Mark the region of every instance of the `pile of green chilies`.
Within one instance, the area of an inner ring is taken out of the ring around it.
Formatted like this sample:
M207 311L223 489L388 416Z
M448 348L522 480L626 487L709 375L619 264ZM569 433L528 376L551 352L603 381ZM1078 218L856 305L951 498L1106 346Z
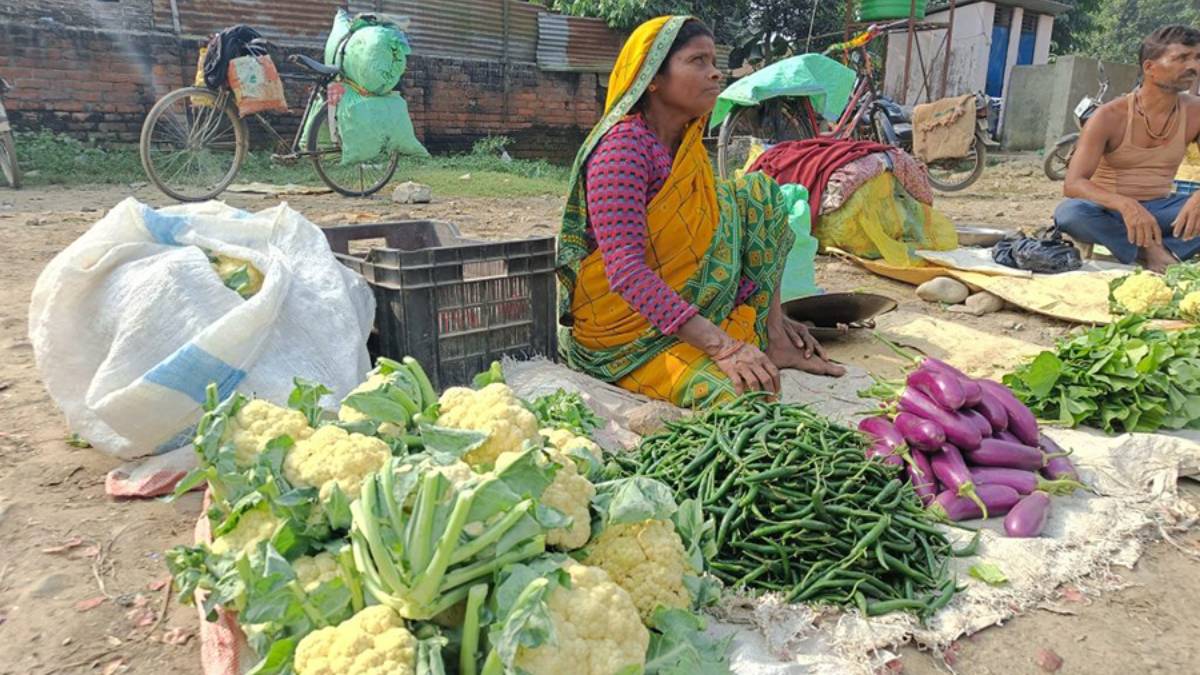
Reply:
M949 556L969 553L953 551L945 535L931 523L914 491L899 469L865 457L866 438L801 406L771 402L760 395L746 395L727 405L670 425L643 440L638 449L616 460L622 474L652 477L672 487L678 499L696 498L717 524L717 553L710 563L712 572L730 586L783 593L786 601L856 606L869 616L904 610L926 616L946 605L955 591L955 581L949 572Z

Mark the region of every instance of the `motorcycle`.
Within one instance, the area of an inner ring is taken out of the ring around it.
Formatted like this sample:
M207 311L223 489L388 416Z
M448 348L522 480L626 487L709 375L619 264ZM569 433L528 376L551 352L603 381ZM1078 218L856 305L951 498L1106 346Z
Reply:
M985 167L988 149L997 149L999 144L994 138L995 123L998 118L999 102L984 94L976 94L976 122L975 139L966 157L933 161L928 167L930 181L935 188L944 192L960 191L968 187L978 179ZM874 125L874 135L880 142L899 147L909 153L913 151L912 109L901 106L888 97L880 95L872 103L874 109L869 117L869 123Z
M17 164L15 145L10 124L9 124L3 102L4 95L11 90L11 86L4 79L0 77L0 171L4 176L8 184L15 189L20 187L21 181L21 173Z
M1098 92L1095 97L1086 96L1081 99L1073 111L1074 120L1079 131L1065 135L1056 141L1052 149L1046 152L1043 167L1047 177L1055 181L1061 181L1065 179L1068 166L1075 150L1080 133L1087 122L1098 110L1104 104L1104 98L1109 88L1109 82L1101 62L1099 66L1100 84Z

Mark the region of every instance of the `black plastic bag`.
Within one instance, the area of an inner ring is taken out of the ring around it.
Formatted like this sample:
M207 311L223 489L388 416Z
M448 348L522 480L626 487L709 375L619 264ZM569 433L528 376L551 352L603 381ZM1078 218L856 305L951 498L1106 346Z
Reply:
M1018 269L1045 274L1053 274L1076 270L1082 266L1081 254L1072 242L1063 239L1060 232L1056 230L1044 237L1030 237L1021 232L1009 235L992 247L992 257L999 264Z
M226 85L229 61L242 56L264 54L265 50L253 43L262 37L254 28L239 24L213 35L208 42L203 68L205 85L216 90Z

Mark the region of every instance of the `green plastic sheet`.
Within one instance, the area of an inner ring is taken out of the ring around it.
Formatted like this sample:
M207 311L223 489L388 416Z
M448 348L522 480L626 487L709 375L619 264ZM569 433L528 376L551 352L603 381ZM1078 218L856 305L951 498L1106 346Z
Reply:
M736 106L752 107L772 98L783 97L809 97L816 113L830 121L836 121L845 109L857 78L853 70L832 59L819 54L803 54L780 61L741 79L726 88L719 96L710 120L710 127L718 127Z
M816 285L814 262L818 247L818 240L811 234L811 215L808 201L809 195L806 187L796 184L780 185L788 213L789 225L795 235L795 241L785 263L780 292L780 298L782 302L818 294L823 291Z

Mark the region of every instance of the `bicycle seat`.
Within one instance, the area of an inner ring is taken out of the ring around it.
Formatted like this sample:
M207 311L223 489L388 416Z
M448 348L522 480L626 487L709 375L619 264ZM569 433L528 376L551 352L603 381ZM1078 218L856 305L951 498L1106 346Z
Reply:
M313 72L325 76L332 77L339 75L341 71L339 67L326 65L309 57L302 54L292 54L287 59L289 62L297 64Z

